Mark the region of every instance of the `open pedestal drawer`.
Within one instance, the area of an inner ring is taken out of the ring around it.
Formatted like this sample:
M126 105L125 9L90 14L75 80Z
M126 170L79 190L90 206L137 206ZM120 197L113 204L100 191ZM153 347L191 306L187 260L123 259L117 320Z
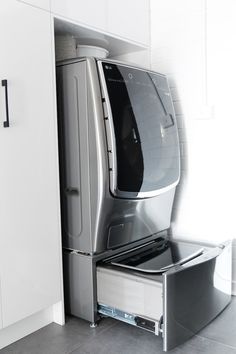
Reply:
M144 248L136 250L108 259L97 265L97 291L98 313L118 319L145 329L157 335L162 335L163 341L163 350L167 351L182 343L200 330L219 314L229 303L231 298L231 243L227 242L217 247L202 247L198 245L181 242L169 242L166 249L157 248L155 244L148 245Z

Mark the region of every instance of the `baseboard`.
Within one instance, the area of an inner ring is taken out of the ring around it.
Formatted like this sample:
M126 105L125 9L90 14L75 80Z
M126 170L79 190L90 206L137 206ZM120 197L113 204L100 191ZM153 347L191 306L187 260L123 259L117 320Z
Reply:
M65 323L65 318L64 307L64 303L65 302L61 301L53 305L53 322L54 322L58 324L63 326Z
M50 308L46 309L26 318L26 319L20 321L10 326L0 330L0 349L1 349L18 340L30 334L51 323L54 321L54 310L52 305Z
M236 296L236 281L232 281L232 295Z
M232 283L232 294L235 295L236 295L236 239L234 239L232 245L232 280L233 278Z

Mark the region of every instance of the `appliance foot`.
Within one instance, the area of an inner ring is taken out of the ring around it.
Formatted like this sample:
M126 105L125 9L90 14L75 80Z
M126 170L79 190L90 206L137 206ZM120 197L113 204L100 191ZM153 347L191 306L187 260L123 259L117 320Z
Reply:
M96 322L92 322L91 324L90 322L90 328L96 328L97 327L97 323Z

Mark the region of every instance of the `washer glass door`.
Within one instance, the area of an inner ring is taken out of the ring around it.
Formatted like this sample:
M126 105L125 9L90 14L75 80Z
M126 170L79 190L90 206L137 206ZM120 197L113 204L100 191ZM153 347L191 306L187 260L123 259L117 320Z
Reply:
M125 198L148 197L160 194L167 187L177 183L179 178L179 146L177 129L173 106L167 81L163 75L157 74L126 66L103 62L102 65L106 86L107 99L112 117L115 143L115 152L116 162L115 166L111 166L112 170L115 174L115 187L112 193Z

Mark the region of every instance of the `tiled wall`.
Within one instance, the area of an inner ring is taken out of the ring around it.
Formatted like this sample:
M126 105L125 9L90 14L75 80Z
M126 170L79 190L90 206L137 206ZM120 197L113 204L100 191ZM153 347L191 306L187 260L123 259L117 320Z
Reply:
M181 149L182 175L180 184L177 189L172 218L171 232L174 237L191 240L199 240L203 242L217 243L229 239L236 239L235 221L236 215L235 209L236 197L236 110L235 106L236 54L235 36L236 30L236 0L179 0L175 2L171 0L151 0L151 66L154 70L162 72L168 75L174 101L178 124ZM236 246L234 246L233 277L236 285Z
M150 50L148 47L147 49L140 51L129 53L113 57L113 59L126 62L132 64L134 64L141 67L150 68Z
M233 278L232 291L235 296L236 294L236 241L234 238L233 245L233 262L232 266L233 272Z

